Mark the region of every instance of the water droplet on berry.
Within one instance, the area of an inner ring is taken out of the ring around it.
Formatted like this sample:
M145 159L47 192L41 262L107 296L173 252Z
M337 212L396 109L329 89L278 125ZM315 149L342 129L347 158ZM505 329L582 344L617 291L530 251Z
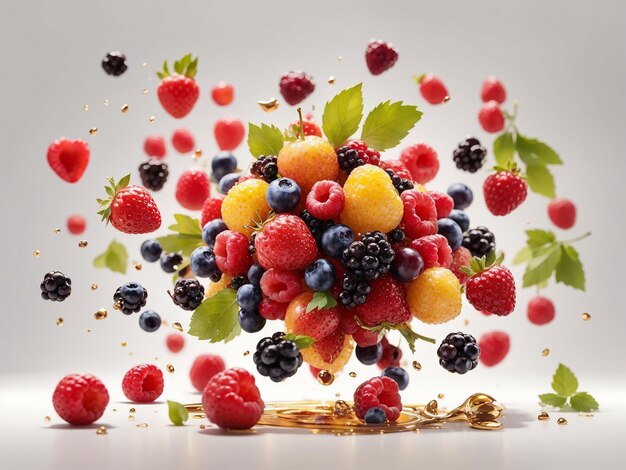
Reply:
M557 423L559 425L567 425L568 423L566 419L564 418L558 418Z
M96 283L92 283L91 286L91 290L94 291L98 289L98 285Z
M37 249L33 251L33 256L35 257L39 257L41 253L41 251Z
M96 434L99 435L108 435L107 430L105 426L101 426L97 429Z
M176 322L172 324L172 327L177 330L181 332L183 332L183 330L182 325L178 322Z
M268 100L261 100L257 101L258 105L260 106L262 110L266 112L270 112L274 111L279 108L279 103L277 99L272 97Z
M98 133L98 128L96 127L91 127L89 131L90 135L94 136L95 135Z
M123 113L127 113L129 109L129 108L128 104L124 104L121 108L121 112Z
M550 350L549 348L545 348L545 350L544 348L541 354L545 357L549 355L550 354Z
M323 369L318 372L317 377L318 382L323 385L327 386L331 385L334 381L334 376L330 371Z
M167 364L166 367L167 371L171 373L175 372L175 369L173 365L171 364Z
M106 309L102 308L95 312L94 314L94 318L97 320L102 320L107 318L108 314Z
M549 414L546 412L541 412L540 414L539 412L537 419L541 421L545 421L550 419Z
M78 245L80 248L84 248L88 246L88 242L85 240L80 240L78 244Z
M56 323L57 326L62 326L64 323L64 319L62 317L58 317L60 318L57 318Z
M586 312L582 314L581 317L583 321L589 321L591 319L591 315L588 313Z
M422 368L421 364L417 361L413 361L412 363L412 367L417 371L420 371Z

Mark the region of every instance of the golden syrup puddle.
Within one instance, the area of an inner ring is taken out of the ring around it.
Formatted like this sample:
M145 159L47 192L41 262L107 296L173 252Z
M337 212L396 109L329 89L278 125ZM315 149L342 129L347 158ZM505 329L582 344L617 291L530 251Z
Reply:
M302 401L266 403L265 410L257 425L289 428L299 428L308 429L315 433L354 434L392 433L414 431L424 428L441 427L444 423L457 422L464 422L472 428L483 430L499 430L503 425L497 420L503 415L503 407L491 396L481 393L470 395L461 405L446 413L439 412L437 400L433 400L425 405L403 405L402 413L396 422L377 425L368 425L356 417L351 404L341 400L334 402ZM184 407L191 413L203 413L202 404L189 404Z

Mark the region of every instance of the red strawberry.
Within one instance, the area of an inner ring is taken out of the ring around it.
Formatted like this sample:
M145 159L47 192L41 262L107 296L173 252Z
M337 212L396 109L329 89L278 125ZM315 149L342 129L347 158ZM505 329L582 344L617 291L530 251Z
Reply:
M510 347L510 339L508 334L502 331L495 331L484 334L481 338L478 343L480 350L480 363L489 367L497 365L499 363L505 358L509 351Z
M108 179L110 186L106 187L108 198L97 200L100 205L100 210L98 214L102 215L102 220L110 221L115 228L123 233L136 234L150 233L158 229L161 224L161 214L154 200L150 194L144 187L135 185L127 185L130 181L130 175L126 175L116 183L113 178Z
M414 78L420 87L420 92L423 98L429 103L435 105L440 104L449 100L449 97L447 89L441 79L431 74L424 74Z
M492 100L485 103L481 108L478 115L479 122L481 126L486 132L493 133L499 132L504 128L505 122L505 116L497 101Z
M466 296L471 305L479 311L487 311L499 316L506 316L513 312L516 302L516 293L515 282L512 273L505 267L499 264L502 259L502 255L490 266L485 266L485 258L472 258L469 268L460 267L460 269L471 278L466 283Z
M391 43L388 43L381 40L371 40L367 46L365 56L367 65L370 72L374 75L379 75L393 66L398 58L398 52Z
M498 216L503 216L510 213L523 203L527 196L527 185L524 179L518 175L518 171L515 167L512 171L500 171L487 177L483 185L483 191L487 207L492 214Z
M82 140L76 140L72 141L64 138L61 138L53 142L49 147L47 151L47 160L49 165L58 176L67 182L74 183L80 179L86 168L89 162L90 152L88 144Z
M245 135L245 128L243 124L239 119L233 118L222 118L215 123L214 132L215 137L220 150L233 150L241 144Z
M323 360L329 363L333 363L338 357L342 351L344 346L345 336L340 329L336 329L334 332L315 342L312 346L319 354Z
M303 220L295 215L285 214L280 214L264 224L261 230L255 238L255 245L258 261L265 269L276 268L290 271L304 269L317 258L317 245L310 231Z
M206 172L198 168L191 168L183 172L180 176L177 182L175 196L177 201L185 208L191 210L198 210L202 209L205 202L210 195L210 179Z
M497 102L501 104L505 101L506 97L506 91L502 83L494 76L490 76L483 82L481 90L481 98L483 102L487 102L492 100Z
M314 135L315 136L322 137L322 132L318 125L314 122L309 120L302 120L303 135L308 136ZM299 121L294 121L289 125L289 129L293 132L295 138L300 138L299 125Z
M174 63L175 75L170 75L166 60L163 65L163 71L156 73L161 80L157 91L159 100L164 109L171 115L176 118L182 118L191 112L199 96L199 88L194 79L197 71L198 58L193 59L191 54L187 54L181 60Z
M340 321L340 315L338 307L327 308L320 310L316 308L306 313L307 306L312 296L311 294L302 294L290 305L288 314L293 320L293 332L299 335L306 335L312 337L317 341L327 337L339 329Z
M404 323L410 320L412 316L407 303L404 288L400 283L390 276L385 276L376 280L371 283L371 291L367 298L367 302L361 305L357 305L355 309L356 314L362 323L368 326L375 326L381 323L397 324Z

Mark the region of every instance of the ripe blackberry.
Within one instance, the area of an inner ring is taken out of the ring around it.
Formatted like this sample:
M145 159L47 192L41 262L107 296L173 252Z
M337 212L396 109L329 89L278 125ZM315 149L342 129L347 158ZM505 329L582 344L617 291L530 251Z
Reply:
M110 51L105 57L102 61L101 65L105 72L109 75L115 76L119 76L125 72L128 68L126 62L126 56L120 52Z
M365 303L367 299L367 295L371 292L371 287L369 283L366 279L360 279L350 272L346 272L343 277L341 283L341 290L338 297L340 302L344 307L349 309Z
M248 283L248 279L244 276L234 276L231 280L228 286L228 288L234 289L237 290L244 285Z
M345 249L342 255L342 263L344 267L358 279L363 279L374 280L383 275L389 272L390 264L394 258L394 252L385 234L376 230L375 232L366 232L360 241L353 242L349 247Z
M448 334L439 347L437 353L440 359L440 365L450 372L455 373L464 374L477 366L480 353L480 349L474 337L468 334L458 332Z
M176 305L185 310L195 310L202 302L204 298L204 288L196 279L179 279L175 285L173 294L168 291L168 293Z
M46 274L40 285L41 292L41 296L44 300L59 301L64 301L71 293L71 279L59 271L53 271Z
M253 163L250 170L252 174L268 182L268 183L278 178L278 174L277 157L273 156L260 156L258 160Z
M392 181L392 183L400 195L404 191L415 188L413 182L407 179L404 179L399 176L391 169L387 169L384 171L388 174Z
M336 151L338 162L340 169L344 171L349 175L356 167L364 165L365 161L360 157L358 151L348 146L343 146Z
M248 252L251 256L252 255L256 253L255 243L255 239L257 235L258 232L254 232L251 236L249 242Z
M113 297L115 305L123 314L128 315L138 312L141 308L145 306L148 295L147 290L140 284L135 282L131 282L123 285L116 290Z
M140 177L144 186L153 191L159 191L165 183L169 174L168 165L157 160L149 160L139 165L139 171Z
M295 342L283 339L284 333L278 332L269 337L261 339L257 345L256 351L253 356L253 360L259 373L264 376L270 377L273 382L281 382L287 378L293 376L297 371L303 361L302 355L297 347Z
M312 216L306 209L302 211L300 216L310 230L312 235L318 244L318 246L321 246L321 240L322 236L327 229L334 225L334 220L322 220Z
M401 242L405 240L406 236L403 230L399 228L397 228L393 230L387 235L389 240L392 242Z
M476 227L476 228L468 230L464 235L462 245L471 252L472 256L481 257L486 255L491 252L495 251L495 236L487 227L481 226Z
M467 137L465 140L459 143L457 148L453 152L453 159L457 168L473 173L480 169L483 165L487 152L486 148L482 146L479 140L473 137Z

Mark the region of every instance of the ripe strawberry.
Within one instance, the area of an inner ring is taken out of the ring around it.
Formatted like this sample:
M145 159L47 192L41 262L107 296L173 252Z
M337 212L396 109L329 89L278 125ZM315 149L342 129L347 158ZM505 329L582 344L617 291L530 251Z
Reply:
M144 141L144 150L146 154L150 157L155 158L160 160L166 157L166 147L164 137L156 135L151 136L147 136Z
M285 327L288 332L292 332L301 335L306 335L318 340L325 338L340 329L340 307L336 306L331 308L319 309L315 308L307 312L306 309L313 296L311 292L305 292L293 299L288 306L285 317Z
M205 201L210 195L210 179L206 172L198 168L191 168L184 171L180 176L177 182L175 196L177 201L185 208L191 210L198 210L202 209Z
M449 100L449 97L447 89L441 79L431 74L423 74L415 78L420 87L420 92L423 98L429 103L435 105L440 104Z
M217 105L221 106L225 106L229 104L233 101L234 97L234 87L226 82L220 81L213 88L211 92L212 98Z
M497 365L499 363L505 358L509 351L510 347L510 339L508 334L502 331L495 331L485 334L481 337L478 343L480 350L480 363L489 367Z
M312 346L314 350L318 353L325 362L332 363L336 360L341 353L344 346L345 336L338 327L334 332L315 342Z
M198 58L193 59L191 54L187 54L181 60L174 63L175 75L170 75L166 60L163 65L163 71L157 72L157 76L162 80L157 90L159 100L164 109L171 115L176 118L182 118L191 112L199 96L199 88L194 79L197 71Z
M193 136L188 129L181 128L176 130L172 136L172 144L175 149L180 153L188 153L194 150L195 145L195 141Z
M310 231L303 220L295 215L285 214L280 214L263 225L260 232L256 235L254 244L259 263L266 269L275 268L291 271L304 269L317 258L317 245Z
M106 187L108 198L96 200L101 205L98 214L102 215L102 220L110 221L115 228L123 233L136 234L150 233L158 229L161 224L161 214L154 200L150 194L144 187L135 185L128 185L130 181L130 175L126 175L116 183L113 178L108 179L110 186Z
M562 229L569 229L576 223L576 207L570 199L558 198L551 201L548 206L548 214L550 219L554 225Z
M536 325L543 325L552 321L555 316L555 306L551 300L542 296L536 296L529 301L527 308L527 315L530 322Z
M90 150L88 144L82 140L75 140L73 141L63 138L54 141L48 148L47 153L47 160L49 165L52 169L59 177L68 182L73 183L77 182L82 176L88 164L90 156Z
M409 321L412 317L406 300L406 296L403 285L390 276L385 276L376 280L371 283L371 290L365 303L357 306L355 310L356 314L361 322L368 326L375 326L381 323L397 324Z
M233 118L223 118L216 121L214 128L214 134L220 150L235 150L241 143L245 135L245 128L243 124L239 119Z
M365 54L367 66L370 72L374 75L379 75L393 66L398 58L398 52L391 43L388 43L381 40L373 40L368 43Z
M512 274L509 269L499 264L502 260L502 254L491 266L485 266L485 258L472 258L469 268L462 267L459 269L470 277L466 285L466 296L471 305L479 311L487 311L499 316L506 316L513 312L516 302L516 293L515 282Z
M492 100L497 102L501 104L505 101L506 97L506 93L505 89L503 85L496 77L490 76L483 82L481 92L481 98L483 102L487 102Z
M480 109L478 117L480 125L486 132L493 133L499 132L504 128L505 120L504 115L497 101L492 100L485 103Z
M527 196L527 185L524 179L518 175L519 171L514 167L512 170L500 171L487 177L483 185L483 191L487 207L492 214L498 216L503 216L510 213L523 203Z

